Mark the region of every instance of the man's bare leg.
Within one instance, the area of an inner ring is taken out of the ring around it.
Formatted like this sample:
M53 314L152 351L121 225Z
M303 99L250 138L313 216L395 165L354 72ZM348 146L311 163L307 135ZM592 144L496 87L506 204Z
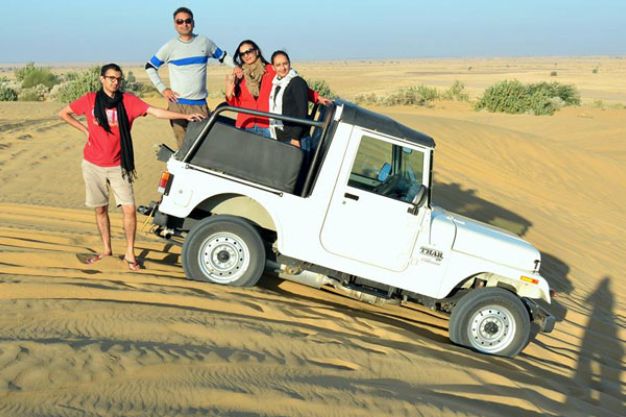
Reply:
M130 204L126 205L122 205L123 219L125 233L127 245L125 253L124 259L128 264L130 270L136 271L140 269L140 267L135 256L134 249L137 222L136 217L136 208L134 204Z
M108 213L108 206L95 207L95 214L97 227L103 244L103 251L99 254L88 259L86 263L93 263L98 261L102 259L103 257L112 255L111 239L110 228L110 221Z

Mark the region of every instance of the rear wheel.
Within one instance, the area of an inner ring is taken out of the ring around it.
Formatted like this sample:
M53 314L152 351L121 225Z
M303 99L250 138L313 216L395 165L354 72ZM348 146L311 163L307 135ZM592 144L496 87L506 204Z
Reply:
M258 232L252 225L240 218L226 215L210 217L198 222L191 230L184 243L182 253L182 261L185 274L188 278L206 281L219 284L237 286L254 286L260 278L263 272L265 264L265 249L261 238Z
M494 355L512 357L522 351L529 341L531 328L529 314L522 302L515 294L500 288L483 288L474 290L462 297L452 311L449 324L449 338L454 343L471 348L479 352Z

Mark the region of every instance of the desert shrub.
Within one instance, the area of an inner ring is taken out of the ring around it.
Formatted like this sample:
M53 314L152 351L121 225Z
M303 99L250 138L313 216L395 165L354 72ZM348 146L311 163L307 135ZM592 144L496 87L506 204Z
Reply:
M0 83L0 101L15 101L18 99L18 95L16 91L8 86L2 83Z
M534 94L538 91L549 97L557 97L564 101L564 105L580 105L580 97L575 85L566 85L555 82L550 83L542 82L528 85L529 93Z
M87 92L99 90L101 86L100 79L100 67L95 66L78 73L71 73L66 75L66 82L63 83L54 98L62 102L70 102L75 100Z
M440 97L439 91L434 87L429 87L424 85L421 85L417 86L417 91L423 98L425 100L428 102L432 102Z
M488 88L474 107L478 110L485 109L492 112L519 113L532 113L536 115L550 115L563 106L580 104L580 97L575 86L571 85L563 85L556 82L549 83L545 82L525 85L517 80L510 81L506 80L494 85Z
M139 97L147 97L156 96L160 97L161 95L157 88L151 83L140 83L141 87L138 92ZM225 90L221 89L219 93L214 98L223 98L225 95Z
M455 80L451 87L443 93L442 97L447 100L465 101L469 101L469 96L465 91L465 87L463 83L457 80Z
M506 80L489 87L476 104L476 110L485 109L492 112L519 113L525 113L529 108L529 99L527 89L522 83L517 80L510 81Z
M125 79L122 87L124 91L132 93L138 96L142 96L144 89L144 84L136 80L136 78L132 71L130 71L125 75Z
M380 98L374 93L362 93L364 94L355 95L354 100L357 104L368 104L372 105L379 104L380 100Z
M135 76L132 71L128 71L128 74L124 78L124 83L122 87L126 92L132 93L140 97L143 97L149 95L160 95L159 91L155 86L150 83L145 84L137 80ZM224 97L225 92L221 92L220 97Z
M427 106L431 105L433 101L437 100L440 96L439 91L435 88L422 85L418 85L399 89L386 96L379 96L374 93L365 93L354 96L354 101L358 104L381 105L385 106L404 105Z
M17 91L8 85L8 80L4 77L0 77L0 101L16 101L18 96Z
M16 78L21 84L22 88L27 89L41 85L45 86L48 90L58 83L58 77L52 73L50 69L45 67L36 67L34 63L30 63L25 66L15 71Z
M550 76L555 77L559 74L558 73L557 71L551 71L550 74Z
M437 89L433 87L429 87L422 85L405 88L402 88L389 95L381 99L381 104L389 106L398 105L405 105L428 106L439 97L439 93Z
M592 69L592 73L595 74L597 74L599 70L598 67L596 67Z
M14 73L16 80L21 83L24 79L28 73L29 73L35 69L35 65L34 62L29 62L24 66L15 70Z
M41 101L45 100L46 95L49 91L48 87L42 84L40 84L33 87L27 88L22 89L18 96L18 101Z
M310 89L317 91L320 96L333 100L339 98L331 89L327 82L324 80L316 80L307 80L307 83Z

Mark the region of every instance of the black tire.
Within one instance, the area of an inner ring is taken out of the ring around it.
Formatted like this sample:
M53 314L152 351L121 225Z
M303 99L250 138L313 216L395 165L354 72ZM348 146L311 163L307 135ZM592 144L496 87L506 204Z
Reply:
M473 290L461 298L452 311L449 323L449 338L453 343L470 348L476 351L487 354L508 357L514 357L525 348L529 341L531 328L529 312L519 298L512 292L499 288L483 288Z
M218 215L199 221L190 231L184 243L182 251L182 262L186 277L190 279L206 281L219 284L243 287L254 286L260 278L264 270L266 257L264 245L258 231L249 223L238 217L223 215Z

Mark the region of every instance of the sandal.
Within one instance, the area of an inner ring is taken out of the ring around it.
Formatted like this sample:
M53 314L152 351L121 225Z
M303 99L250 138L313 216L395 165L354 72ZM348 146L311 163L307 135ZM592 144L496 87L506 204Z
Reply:
M103 259L108 256L112 256L109 254L110 255L104 254L96 254L96 255L89 257L86 260L85 258L85 263L90 265L95 263Z
M136 260L135 261L131 261L127 259L124 256L123 261L126 262L129 270L135 272L139 271L139 270L143 269L141 264Z

